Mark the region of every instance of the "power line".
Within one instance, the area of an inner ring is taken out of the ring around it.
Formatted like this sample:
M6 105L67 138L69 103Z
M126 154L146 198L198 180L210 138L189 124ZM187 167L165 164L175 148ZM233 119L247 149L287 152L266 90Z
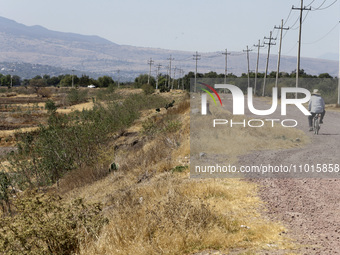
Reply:
M281 21L281 26L277 27L275 25L274 29L276 29L280 30L280 40L278 56L277 70L276 74L276 78L275 87L277 87L278 83L278 79L280 64L281 53L282 41L282 34L283 30L287 30L288 32L289 28L290 27L283 27L283 18Z
M300 21L299 32L298 49L297 63L296 78L296 87L298 87L299 78L300 62L301 44L301 39L302 25L303 21L302 19L303 11L306 10L311 10L311 7L307 8L303 6L303 0L301 0L301 7L299 8L292 7L293 10L299 10L300 12ZM306 18L308 13L307 13L305 17ZM296 99L297 97L297 92L296 94Z
M311 10L313 11L320 10L324 10L330 7L336 3L338 1L336 0L331 4L326 7L322 8L320 8L325 2L327 0L325 0L322 5L321 5L317 8Z
M225 55L225 71L224 84L226 84L227 70L227 56L231 54L230 52L229 54L226 48L224 53L221 54Z
M325 38L327 36L339 25L340 21L338 22L337 22L335 26L334 25L330 31L329 31L323 36L317 40L313 42L307 43L302 43L305 44L313 44L318 42Z
M265 42L263 43L268 45L268 50L266 66L265 74L264 78L263 91L262 96L266 95L265 94L266 79L268 70L269 59L270 53L270 46L272 45L276 45L276 43L273 43L270 41L275 40L276 40L276 38L272 38L272 31L270 31L270 35L269 38L265 37L263 38L265 39L269 39L269 42L267 43Z
M192 59L196 61L195 76L194 93L195 91L196 93L196 87L197 73L197 64L198 60L202 59L201 58L201 54L200 56L197 51L196 52L193 56L194 58Z
M248 81L248 89L250 87L250 83L249 68L249 52L252 51L252 50L248 48L248 44L246 48L246 50L244 50L242 51L247 53L247 67Z
M259 60L260 48L265 46L260 44L260 40L258 40L258 44L257 45L253 45L254 47L258 47L257 60L255 75L254 93L254 95L256 94L257 78L258 70Z
M323 4L327 1L325 0L324 0L321 5L316 8L312 7L313 8L315 9L313 10L317 10L323 6Z
M148 62L147 62L150 67L149 71L148 80L148 84L150 84L151 69L151 66L154 62L151 57L149 61L148 59Z
M313 0L311 3L304 7L308 7L312 5L315 0Z
M168 88L170 88L171 82L171 64L172 60L174 60L174 58L172 58L170 54L170 58L168 58L166 59L170 61L169 70L169 75Z
M156 66L157 70L156 68L157 71L156 76L156 91L158 89L159 77L159 71L162 65L161 64L157 64Z
M291 8L287 18L286 19L285 23L283 24L284 26L287 22L292 12L292 10Z

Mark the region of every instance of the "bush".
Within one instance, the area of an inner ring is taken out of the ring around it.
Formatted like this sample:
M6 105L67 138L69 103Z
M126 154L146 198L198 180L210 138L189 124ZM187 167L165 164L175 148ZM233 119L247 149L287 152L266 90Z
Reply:
M143 84L145 85L141 85L143 86L141 87L145 94L146 95L153 94L155 91L154 87L148 84Z
M98 156L98 145L105 142L110 134L121 131L131 125L139 116L141 110L149 108L159 107L164 104L164 99L156 95L146 96L142 94L132 94L122 102L108 102L105 107L97 105L91 110L85 110L67 115L51 114L48 122L48 126L41 126L36 137L29 135L22 135L18 143L18 153L10 158L11 166L11 171L16 173L15 180L21 189L31 187L49 185L55 183L66 173L75 169L94 165Z
M162 93L171 91L170 90L170 88L169 88L164 85L163 85L161 86L160 87L160 92Z
M78 104L84 102L86 102L87 98L87 90L83 90L72 88L69 92L67 96L67 99L70 105Z
M37 91L37 95L43 97L50 98L52 94L52 92L50 88L42 87L40 88L38 88Z
M7 216L2 218L0 224L0 253L5 254L73 254L78 252L81 244L96 237L107 220L101 216L101 204L86 205L81 199L74 200L71 205L64 203L61 197L41 194L37 194L37 191L23 198L16 200L14 204L14 208L15 212L14 216Z
M50 112L54 112L58 109L57 108L54 102L54 101L49 99L50 100L46 101L45 105L45 109L49 111Z
M9 174L3 173L5 172L0 172L0 205L4 214L6 211L6 206L9 210L9 186L11 185L11 181L8 175Z

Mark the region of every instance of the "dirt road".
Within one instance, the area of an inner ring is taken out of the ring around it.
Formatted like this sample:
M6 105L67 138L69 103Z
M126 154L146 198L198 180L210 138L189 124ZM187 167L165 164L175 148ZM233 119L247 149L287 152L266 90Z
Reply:
M259 183L262 188L260 194L262 198L266 203L267 213L270 217L280 221L288 228L290 236L304 246L300 250L294 252L302 254L340 254L340 178L340 173L331 175L332 178L320 178L325 176L309 174L302 175L303 178L295 178L297 175L288 175L283 178L259 178L250 180ZM270 118L287 119L294 119L298 120L298 128L305 131L307 135L311 137L311 144L303 148L277 151L262 151L253 153L239 158L239 163L253 165L259 165L264 162L274 165L286 164L307 165L312 166L318 164L340 164L340 113L327 111L319 136L308 131L307 117L302 114L296 107L290 106L287 111L287 116L280 116L280 109L273 114ZM264 109L269 109L270 105L262 100L256 100L255 106ZM249 117L254 117L248 112Z

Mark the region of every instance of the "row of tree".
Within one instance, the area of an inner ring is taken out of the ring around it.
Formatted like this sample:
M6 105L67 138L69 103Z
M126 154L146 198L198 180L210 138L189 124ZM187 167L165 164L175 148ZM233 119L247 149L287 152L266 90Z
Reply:
M53 86L68 87L75 86L86 87L89 85L94 85L97 87L108 87L111 85L117 85L111 77L106 75L98 78L98 79L91 78L84 74L80 77L70 74L55 76L46 75L40 76L36 76L31 79L22 79L16 75L2 75L0 72L0 86L20 86L18 85L37 87ZM190 80L195 77L195 72L189 72L183 77L176 79L171 78L171 82L169 75L164 74L160 74L158 78L158 88L181 89L190 90ZM147 74L142 74L135 78L134 85L135 87L140 88L145 84L149 84L156 89L156 77L150 76L149 78ZM199 79L202 78L220 78L222 79L226 76L212 71L207 73L197 73L196 77ZM308 74L301 68L299 75L300 78L334 78L327 73L323 73L317 76ZM294 71L290 73L279 72L279 78L296 78L296 72ZM227 79L243 78L247 78L248 76L245 72L239 77L231 73L227 75ZM276 72L271 72L266 78L276 78ZM264 78L264 73L258 73L256 78ZM255 73L251 72L250 74L250 78L255 78Z
M158 78L158 88L164 88L164 87L172 89L181 89L190 90L190 83L191 79L195 78L195 72L190 72L181 78L175 79L171 78L171 82L169 75L160 74ZM148 83L148 80L151 86L156 87L157 82L155 76L148 77L148 74L142 74L135 78L134 85L139 88L143 85ZM206 78L215 79L224 79L226 74L219 74L212 71L207 73L197 73L196 76L197 79L202 79ZM327 73L323 73L319 75L312 75L305 73L304 69L300 69L299 76L301 79L308 78L326 78L335 79L331 75ZM279 78L296 78L296 72L294 71L290 73L280 72L279 74ZM227 79L230 80L238 78L247 78L249 74L243 73L239 77L231 73L227 74ZM269 79L276 79L276 72L272 71L267 77ZM258 73L257 76L258 79L264 78L265 73ZM251 79L255 78L255 73L251 72L249 75ZM246 89L248 85L247 83L244 88L240 89Z
M56 76L44 75L42 76L38 75L31 79L24 79L22 80L19 76L15 75L11 76L10 74L6 75L0 74L0 85L9 87L12 86L20 86L18 85L26 86L39 87L54 86L67 87L74 86L78 86L85 87L89 85L94 85L97 87L108 87L114 84L114 80L109 76L102 76L97 79L91 78L85 74L80 77L76 75L71 75L69 74Z

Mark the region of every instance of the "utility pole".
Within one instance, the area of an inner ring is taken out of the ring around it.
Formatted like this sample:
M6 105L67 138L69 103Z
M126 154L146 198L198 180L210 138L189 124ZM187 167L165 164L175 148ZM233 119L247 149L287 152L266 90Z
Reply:
M119 89L120 85L120 71L118 68L117 72L118 76L117 74L118 78L118 82L117 80L118 86Z
M158 89L159 77L159 71L162 65L161 64L157 64L156 66L157 70L156 68L157 71L156 76L156 91Z
M281 21L281 26L278 27L274 26L274 29L280 29L280 41L278 55L278 60L277 67L276 78L275 87L279 86L278 85L278 80L280 64L281 51L282 43L282 36L283 30L289 30L289 27L286 27L288 28L283 27L283 18Z
M221 54L225 55L225 71L224 84L226 84L227 70L227 56L231 54L232 53L228 53L227 50L226 48L224 53Z
M196 61L195 70L195 75L194 88L194 92L196 92L196 88L197 72L197 61L201 59L201 57L200 59L201 55L199 55L197 51L196 50L196 54L193 55L194 58L192 59Z
M253 91L254 95L256 94L257 80L258 70L259 60L260 48L265 46L260 44L260 40L258 40L258 44L256 45L254 45L254 47L258 47L257 59L257 63L256 67L255 76L254 93Z
M169 66L166 67L167 71L165 85L164 85L166 88L168 81L168 76Z
M300 21L299 32L298 49L297 65L296 76L296 86L298 89L299 76L300 64L300 60L301 44L301 40L302 22L303 22L302 18L303 14L302 16L304 10L311 10L311 7L307 8L303 6L303 0L301 0L301 7L299 8L292 7L292 10L300 10ZM296 94L296 99L297 97L297 92Z
M184 71L182 68L182 88L184 91Z
M269 39L269 42L267 43L265 42L263 43L268 45L268 50L266 66L265 74L264 78L263 91L262 96L266 95L265 94L266 79L268 70L269 59L270 55L270 46L272 45L276 45L276 43L273 43L270 41L275 40L276 40L276 38L272 38L272 31L270 31L270 35L269 38L265 37L263 38L265 39Z
M170 54L170 58L168 58L166 59L170 61L169 68L170 68L169 72L169 75L168 88L170 88L171 82L171 64L172 60L174 60L174 58L172 58Z
M72 70L72 89L74 86L74 71L76 70Z
M175 78L177 68L175 65L174 72L174 77L172 82L172 86L171 88L173 91Z
M340 39L339 41L339 67L338 82L338 99L337 103L340 108Z
M152 59L151 57L150 60L149 59L147 63L149 64L149 71L148 80L148 84L150 84L151 69L151 66L154 62Z
M253 51L250 49L248 49L248 45L247 44L247 49L242 51L247 53L247 67L248 81L248 89L250 87L250 83L249 68L250 70L249 65L249 51Z

